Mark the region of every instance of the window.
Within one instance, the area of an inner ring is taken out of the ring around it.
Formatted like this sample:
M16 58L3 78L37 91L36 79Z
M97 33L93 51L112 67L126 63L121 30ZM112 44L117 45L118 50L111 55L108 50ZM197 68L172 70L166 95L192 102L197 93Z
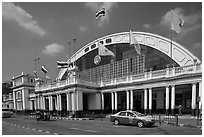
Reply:
M96 46L96 44L92 44L94 45L91 45L91 49L95 48Z
M101 41L99 42L102 44L105 42Z
M88 46L85 50L85 52L88 52L89 51L89 47Z
M121 116L126 116L126 112L122 112L117 115Z
M134 114L129 112L127 112L127 116L132 117L134 117Z
M107 44L112 42L110 38L105 40L107 41L106 42Z

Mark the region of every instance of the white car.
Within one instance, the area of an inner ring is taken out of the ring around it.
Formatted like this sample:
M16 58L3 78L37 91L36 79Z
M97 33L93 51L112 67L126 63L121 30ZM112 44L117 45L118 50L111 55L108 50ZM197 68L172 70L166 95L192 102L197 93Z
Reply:
M112 123L113 121L115 125L122 124L135 125L139 127L147 126L151 126L155 124L155 121L149 117L145 116L145 115L135 111L121 111L115 114L111 115L110 120Z

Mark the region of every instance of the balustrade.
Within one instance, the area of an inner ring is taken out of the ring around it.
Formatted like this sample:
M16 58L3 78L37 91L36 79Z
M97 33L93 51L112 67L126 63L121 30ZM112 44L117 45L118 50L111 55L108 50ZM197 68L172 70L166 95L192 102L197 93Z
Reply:
M52 89L65 86L68 85L77 84L81 84L88 85L94 87L99 87L104 86L117 84L122 83L129 83L139 81L143 81L149 79L154 79L164 77L173 77L179 75L191 73L198 73L202 72L202 68L201 64L194 64L196 65L191 65L179 67L168 68L168 75L167 73L167 69L159 70L155 71L151 71L137 74L128 74L125 76L114 78L110 76L108 77L104 77L104 75L100 75L101 77L98 76L97 81L95 78L95 81L87 80L87 79L80 76L81 77L71 77L66 80L56 82L49 84L44 85L40 85L40 86L35 88L36 91L39 91Z

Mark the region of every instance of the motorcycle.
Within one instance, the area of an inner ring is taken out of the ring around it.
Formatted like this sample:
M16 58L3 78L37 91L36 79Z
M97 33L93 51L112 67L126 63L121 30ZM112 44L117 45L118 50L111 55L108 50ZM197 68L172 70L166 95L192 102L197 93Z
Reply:
M50 121L50 114L48 112L42 111L36 111L36 117L37 121L41 121L39 120L46 121Z

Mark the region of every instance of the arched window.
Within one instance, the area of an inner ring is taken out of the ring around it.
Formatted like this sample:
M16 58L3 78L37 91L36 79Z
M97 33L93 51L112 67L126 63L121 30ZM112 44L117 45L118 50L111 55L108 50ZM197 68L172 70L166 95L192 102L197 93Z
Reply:
M89 51L89 47L88 47L85 49L85 53Z
M91 45L91 49L95 48L96 46L96 44L92 44L94 45Z
M106 39L106 44L113 42L112 41L110 38L108 39Z

